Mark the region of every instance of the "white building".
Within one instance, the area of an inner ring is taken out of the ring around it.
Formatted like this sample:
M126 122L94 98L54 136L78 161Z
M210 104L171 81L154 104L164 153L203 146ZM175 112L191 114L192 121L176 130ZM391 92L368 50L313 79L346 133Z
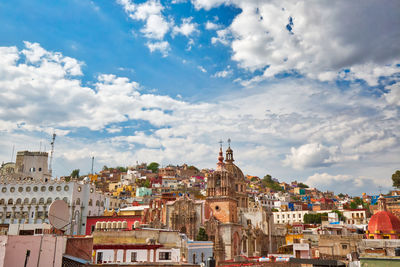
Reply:
M102 215L107 203L105 195L101 192L96 191L95 185L87 183L72 181L68 182L57 180L49 180L48 182L38 181L27 181L3 180L0 184L0 224L29 224L48 223L48 210L51 203L55 200L63 200L69 204L70 213L69 220L70 223L63 229L70 234L85 234L86 220L87 216L95 216Z
M271 194L261 194L255 197L255 201L259 203L262 207L266 208L269 210L275 208L275 203L277 200L275 196Z
M273 212L274 222L276 224L287 224L300 223L304 223L304 215L307 214L314 213L308 210L303 210L301 211L283 211Z
M342 210L343 215L346 219L346 223L349 224L362 225L367 224L366 214L366 210L362 209L355 209L353 210Z

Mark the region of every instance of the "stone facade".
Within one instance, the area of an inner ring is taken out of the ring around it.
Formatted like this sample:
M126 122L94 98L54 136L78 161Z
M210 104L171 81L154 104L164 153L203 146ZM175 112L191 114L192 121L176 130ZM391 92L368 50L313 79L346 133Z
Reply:
M187 235L190 240L195 240L197 234L200 227L204 221L204 201L200 200L194 200L184 197L172 202L168 202L166 205L166 224L167 228L179 231Z

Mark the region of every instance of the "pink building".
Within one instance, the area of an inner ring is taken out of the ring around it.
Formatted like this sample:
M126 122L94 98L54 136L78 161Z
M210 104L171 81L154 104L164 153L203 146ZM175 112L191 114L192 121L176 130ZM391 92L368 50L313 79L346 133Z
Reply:
M25 262L27 267L49 267L47 266L61 267L64 262L64 264L73 263L80 263L84 264L91 261L91 256L93 245L93 239L84 237L78 238L73 238L65 236L45 235L0 235L0 267L5 267L24 266Z
M65 249L67 238L62 236L41 235L39 236L18 236L0 236L0 267L20 266L24 266L25 261L27 261L26 267L35 267L37 266L42 267L49 266L62 267L62 260Z

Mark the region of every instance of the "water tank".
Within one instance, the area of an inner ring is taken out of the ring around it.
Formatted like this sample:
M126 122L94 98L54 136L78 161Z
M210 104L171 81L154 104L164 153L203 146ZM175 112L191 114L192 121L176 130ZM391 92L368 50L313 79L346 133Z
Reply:
M398 248L395 248L395 256L400 256L400 247L396 247Z

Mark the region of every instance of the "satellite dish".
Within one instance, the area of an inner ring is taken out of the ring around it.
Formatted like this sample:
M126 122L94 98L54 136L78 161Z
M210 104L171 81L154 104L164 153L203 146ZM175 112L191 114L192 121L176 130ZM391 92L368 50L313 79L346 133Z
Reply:
M69 220L69 210L68 205L65 201L61 200L56 200L51 203L51 204L49 208L48 218L51 225L57 229L61 229L68 225L70 223Z

